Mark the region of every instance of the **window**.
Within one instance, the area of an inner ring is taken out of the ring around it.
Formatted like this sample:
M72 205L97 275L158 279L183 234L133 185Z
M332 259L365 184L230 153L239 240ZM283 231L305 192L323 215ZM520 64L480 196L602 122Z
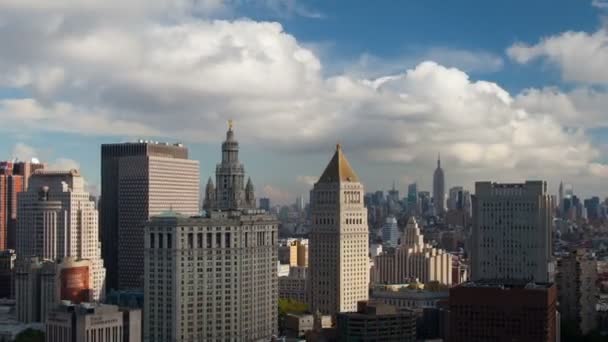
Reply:
M159 241L158 240L159 245L158 245L159 247L157 248L162 249L164 248L163 245L163 234L161 233L159 233L158 239Z
M191 249L193 248L193 233L188 233L188 248Z
M206 247L208 248L212 248L212 233L207 233L206 242Z
M225 239L224 244L226 248L230 248L231 246L231 234L227 232L226 234L225 232Z
M156 234L152 233L150 235L150 244L149 248L155 248L155 235Z
M220 233L216 233L216 247L219 248L221 247L222 234Z

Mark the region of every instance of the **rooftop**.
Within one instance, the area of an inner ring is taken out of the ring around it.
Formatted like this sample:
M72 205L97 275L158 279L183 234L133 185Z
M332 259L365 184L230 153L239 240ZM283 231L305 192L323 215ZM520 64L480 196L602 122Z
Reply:
M340 144L338 144L334 155L320 178L318 182L321 183L349 182L360 182L358 177L350 165L343 152Z

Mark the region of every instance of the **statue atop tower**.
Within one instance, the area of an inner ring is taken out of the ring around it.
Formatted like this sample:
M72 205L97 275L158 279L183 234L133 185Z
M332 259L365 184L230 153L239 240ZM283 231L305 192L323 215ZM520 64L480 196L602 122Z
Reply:
M231 210L252 209L256 208L253 183L249 180L245 185L245 172L243 164L240 163L238 158L239 148L239 143L235 138L232 120L229 120L226 135L226 139L222 144L222 160L216 167L216 183L214 188L211 178L207 185L204 203L206 210L218 210L227 211Z

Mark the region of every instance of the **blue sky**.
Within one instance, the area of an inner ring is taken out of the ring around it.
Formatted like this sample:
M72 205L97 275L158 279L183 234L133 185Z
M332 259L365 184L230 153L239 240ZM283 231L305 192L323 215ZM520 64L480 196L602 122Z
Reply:
M338 140L369 190L389 187L395 179L402 192L413 180L428 190L437 152L442 151L448 186L464 185L470 189L475 180L521 181L527 178L547 179L552 190L562 178L585 196L595 194L606 197L608 189L600 186L608 176L606 115L608 76L608 33L603 19L608 7L603 1L562 0L558 1L383 1L211 0L91 1L86 5L74 5L66 0L50 4L34 0L9 0L0 6L0 21L5 24L0 36L6 47L0 54L0 117L6 124L0 131L0 156L28 158L35 155L56 167L80 167L94 190L98 189L100 144L145 138L186 142L193 158L201 161L201 179L209 177L218 158L227 119L234 119L245 165L255 183L259 196L270 196L277 202L288 202L305 193L328 161Z

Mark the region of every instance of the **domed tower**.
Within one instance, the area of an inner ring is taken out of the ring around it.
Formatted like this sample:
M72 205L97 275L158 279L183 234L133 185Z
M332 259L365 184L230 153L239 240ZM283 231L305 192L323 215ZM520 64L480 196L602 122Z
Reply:
M232 120L228 121L228 130L226 133L226 139L222 145L222 160L216 167L216 189L212 209L226 211L254 208L249 201L256 203L253 194L253 186L251 183L251 196L249 200L245 183L245 172L243 164L241 164L238 157L239 149L239 144L235 137Z
M256 208L256 201L254 191L254 187L250 177L249 176L246 187L245 194L246 203L249 208L254 209Z
M208 210L212 209L215 205L216 190L211 177L209 177L208 182L206 186L205 193L205 198L203 204L203 208L204 210Z

